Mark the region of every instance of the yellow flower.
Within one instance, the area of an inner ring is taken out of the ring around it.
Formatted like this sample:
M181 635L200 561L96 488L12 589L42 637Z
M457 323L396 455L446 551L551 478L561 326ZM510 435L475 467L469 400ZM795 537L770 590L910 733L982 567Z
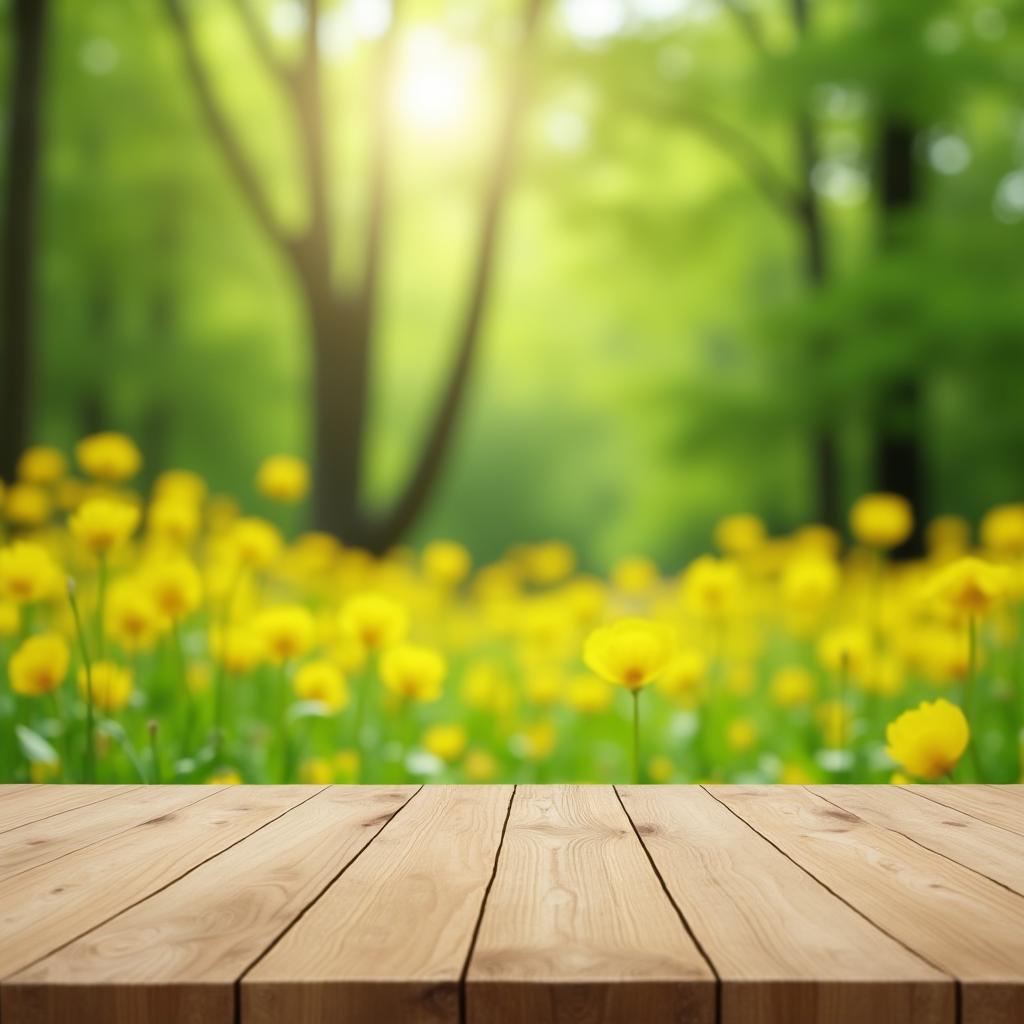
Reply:
M6 517L11 524L22 527L37 527L47 522L52 512L52 501L47 491L37 485L28 483L16 483L8 489L6 501Z
M984 517L981 524L981 539L984 547L999 557L1020 558L1024 553L1024 504L994 506Z
M84 472L95 479L110 483L117 483L131 478L136 475L142 464L141 454L133 441L125 435L113 432L105 432L89 436L79 441L75 448L76 459Z
M894 548L906 541L912 533L914 524L913 511L909 502L900 495L888 493L871 493L863 496L855 502L850 515L851 528L856 539L867 546L883 550Z
M664 755L658 755L651 758L648 762L647 769L648 775L652 782L657 783L665 783L669 781L674 773L675 769L674 765L671 759Z
M535 761L542 761L550 757L554 750L557 740L557 732L553 722L546 719L535 722L528 726L521 738L523 753L528 760Z
M207 488L204 480L196 473L186 470L168 470L161 473L156 479L153 489L154 500L167 501L199 507L206 498Z
M154 603L161 613L173 622L179 622L199 607L202 597L202 582L199 572L191 562L181 557L154 564L145 570L145 587Z
M25 696L37 696L54 692L59 689L67 675L70 661L70 651L64 638L57 634L44 634L31 637L24 641L11 657L8 669L13 692Z
M641 556L628 556L617 561L612 568L611 575L611 581L616 588L626 594L635 595L643 594L650 590L659 580L659 571L657 566L651 559Z
M336 775L343 781L355 780L359 776L360 766L360 755L358 751L350 748L346 748L338 751L334 756L333 763Z
M744 753L753 748L757 741L757 728L749 718L738 718L730 721L727 726L726 733L726 743L732 751L738 753Z
M19 604L29 603L51 596L60 584L60 572L45 548L31 542L17 542L0 550L0 592Z
M349 704L350 696L345 679L334 664L325 660L316 660L303 665L296 673L293 680L293 689L300 699L320 702L333 712L341 710Z
M576 560L575 551L567 544L555 540L528 546L519 552L526 575L532 582L543 585L554 584L564 579L572 573Z
M808 704L814 696L815 682L813 674L807 669L801 666L788 666L779 669L771 679L771 695L774 703L781 707L789 708Z
M310 480L309 468L303 460L289 455L275 455L267 458L262 462L257 472L256 483L261 494L275 501L291 503L301 500L308 493Z
M726 555L744 556L754 552L764 544L767 535L764 524L758 517L747 514L739 514L726 517L716 525L714 537L717 547Z
M846 746L849 741L853 719L853 713L841 700L830 700L823 703L818 707L816 715L825 745L829 748L834 749Z
M50 782L59 776L61 767L59 758L55 761L35 761L31 762L29 767L30 781L34 784L44 784Z
M31 446L23 452L17 464L17 477L28 483L44 486L50 486L61 480L67 472L67 459L59 449L48 446Z
M797 763L787 763L783 765L779 780L779 783L783 785L810 785L816 780L811 773L804 765Z
M712 619L720 619L730 614L734 609L738 598L741 581L738 568L734 563L709 556L702 556L694 561L685 572L682 583L684 600L689 611L697 617Z
M485 783L494 778L497 773L499 766L497 761L493 754L483 749L472 749L467 752L463 761L463 770L467 779L471 782L478 783Z
M380 666L380 675L387 689L405 699L429 702L440 699L442 684L448 668L442 654L430 648L411 645L402 645L389 650L382 655Z
M106 629L124 651L131 653L151 650L161 630L161 620L156 607L146 589L134 580L120 580L111 590L106 609Z
M396 644L402 640L408 627L408 617L404 608L390 597L374 592L365 592L354 596L345 603L340 614L340 624L343 631L356 637L366 650L376 650Z
M612 688L602 679L590 674L581 674L571 680L567 689L567 702L573 709L582 714L595 714L607 710L612 703L613 695Z
M246 626L231 626L224 630L215 631L211 637L211 649L214 657L230 675L244 675L257 666L262 660L265 654L265 646L261 635L253 628Z
M254 517L246 517L235 522L232 532L232 538L234 549L239 560L243 565L257 569L264 569L276 559L282 548L281 536L275 527L264 520Z
M935 779L950 773L968 746L970 735L967 720L959 707L941 698L933 702L923 702L915 709L905 711L889 724L886 731L887 752L907 773L918 778Z
M223 768L215 771L207 777L206 784L211 785L219 785L224 786L241 784L243 780L237 770L230 768Z
M199 528L199 507L193 503L172 498L162 498L155 501L148 510L148 524L150 535L156 539L167 543L180 546L189 544L195 537Z
M208 692L213 680L210 666L203 662L193 662L188 664L186 671L186 685L190 693L198 695Z
M823 635L818 646L819 659L825 668L832 672L843 672L855 675L862 673L866 667L871 656L871 638L868 631L858 626L849 626L832 629Z
M439 540L426 545L422 558L424 576L432 582L448 587L456 586L468 576L472 564L470 555L466 548L454 541Z
M583 651L583 659L587 667L606 680L635 691L648 684L664 670L674 654L675 639L673 630L665 624L638 618L627 618L593 631L586 639Z
M116 501L103 498L94 498L85 501L68 521L72 535L94 554L101 555L105 554L128 539L139 524L139 510L123 501Z
M465 749L469 738L464 727L458 724L437 724L428 728L424 734L423 739L424 748L430 753L442 760L450 763L458 759Z
M657 685L661 691L686 705L692 706L698 698L706 680L709 668L708 659L703 651L694 647L688 647L681 650L673 657L660 677Z
M962 517L948 515L938 517L929 522L926 531L926 539L929 552L934 559L942 560L963 555L970 546L970 526Z
M787 566L782 577L782 597L787 607L792 611L805 614L815 612L824 607L833 597L838 589L840 581L839 569L833 560L819 557L801 557Z
M260 614L255 623L255 627L263 639L270 659L277 664L282 664L304 654L312 644L315 632L315 623L311 614L305 607L298 605L282 605L267 609Z
M930 597L945 604L959 614L966 616L982 615L991 609L1006 596L1010 581L1010 574L1005 568L993 565L975 557L963 557L940 570L932 580L927 592Z
M11 601L0 600L0 638L7 638L17 634L21 626L21 614L18 605Z
M131 671L107 660L93 663L91 671L92 698L94 706L104 711L113 712L121 709L127 704L132 692L133 683ZM80 694L83 699L87 699L89 687L89 679L84 665L78 671L78 685Z
M329 759L322 757L314 757L303 761L299 770L300 781L307 785L327 785L334 782L335 773L333 764Z

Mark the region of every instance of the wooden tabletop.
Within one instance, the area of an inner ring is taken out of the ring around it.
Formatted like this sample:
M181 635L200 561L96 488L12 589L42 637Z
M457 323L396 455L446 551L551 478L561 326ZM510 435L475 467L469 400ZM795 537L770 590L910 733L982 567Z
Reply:
M792 787L661 786L117 787L4 786L0 796L0 1024L307 1024L630 1022L721 1024L1018 1024L1024 1020L1024 786Z

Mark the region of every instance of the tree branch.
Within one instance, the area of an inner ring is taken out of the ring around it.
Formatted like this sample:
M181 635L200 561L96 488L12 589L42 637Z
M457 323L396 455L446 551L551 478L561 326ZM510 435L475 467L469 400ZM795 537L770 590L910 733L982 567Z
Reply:
M670 115L687 122L740 168L769 201L787 215L792 215L798 210L801 199L800 190L789 182L775 167L760 147L750 136L712 114L692 107L672 108Z
M208 127L213 135L239 187L259 223L272 242L287 255L294 256L295 242L276 219L268 203L262 187L240 143L216 98L208 75L199 55L192 27L184 11L181 0L164 0L166 10L181 44L188 74Z
M389 113L398 37L399 0L392 4L392 19L385 37L381 40L376 69L376 81L371 91L372 100L371 117L372 133L370 167L370 193L365 243L363 276L359 291L359 301L366 335L370 337L373 331L385 231L389 205L390 175L393 142L392 119Z
M492 164L484 192L482 215L476 247L476 258L467 302L459 332L454 364L419 457L404 489L373 532L372 543L375 550L386 550L405 532L427 500L440 470L463 399L478 341L493 274L494 257L528 94L530 58L544 0L525 0L519 49L515 56Z
M752 10L746 5L745 0L721 0L722 5L733 18L753 49L762 54L768 52L761 23Z
M233 0L233 4L240 20L243 24L253 50L269 75L280 83L286 90L291 91L294 84L292 70L275 52L265 29L252 5L252 0Z

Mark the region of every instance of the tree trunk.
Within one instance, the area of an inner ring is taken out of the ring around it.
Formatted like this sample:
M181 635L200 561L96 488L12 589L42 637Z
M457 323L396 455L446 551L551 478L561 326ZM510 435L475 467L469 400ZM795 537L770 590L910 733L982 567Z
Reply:
M367 525L361 512L360 500L367 394L369 380L368 347L363 318L347 303L339 299L329 290L316 289L308 294L308 311L313 341L312 382L314 434L312 442L315 489L313 499L313 528L337 535L346 544L365 547Z
M14 0L12 13L14 48L6 144L7 160L0 281L0 327L2 342L0 353L0 477L13 478L17 459L29 440L31 412L34 278L37 192L39 175L41 97L47 0Z
M806 106L798 115L796 122L796 139L801 192L797 206L797 216L803 247L803 265L805 281L813 293L826 287L829 276L828 252L820 203L812 184L812 175L818 160L818 146L811 115ZM835 529L841 526L839 457L835 428L823 411L818 416L811 440L811 456L815 485L815 511L818 521ZM806 40L810 26L810 12L806 0L790 0L791 16L801 39ZM826 362L834 341L824 334L815 339L814 349L816 357Z
M898 558L917 557L923 550L921 522L925 511L926 486L921 441L923 402L921 381L911 370L906 376L890 381L878 398L875 470L878 488L902 495L913 505L917 522L914 533L908 542L895 553ZM904 117L888 117L883 121L878 156L883 245L892 249L902 243L900 219L918 202L920 190L915 155L916 127Z

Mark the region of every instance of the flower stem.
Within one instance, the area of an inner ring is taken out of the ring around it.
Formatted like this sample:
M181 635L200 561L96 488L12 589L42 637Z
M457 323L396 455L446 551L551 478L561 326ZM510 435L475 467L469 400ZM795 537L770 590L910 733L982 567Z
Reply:
M94 783L96 776L95 730L92 669L86 638L76 594L76 586L74 580L69 577L67 583L67 591L72 613L86 680L86 740L83 776L86 783Z
M964 699L965 711L970 731L968 744L976 782L980 782L983 778L977 742L977 725L974 712L978 670L978 618L973 614L968 617L968 674Z
M639 702L640 690L632 690L633 706L633 768L632 775L634 784L640 784L640 738L639 715Z

